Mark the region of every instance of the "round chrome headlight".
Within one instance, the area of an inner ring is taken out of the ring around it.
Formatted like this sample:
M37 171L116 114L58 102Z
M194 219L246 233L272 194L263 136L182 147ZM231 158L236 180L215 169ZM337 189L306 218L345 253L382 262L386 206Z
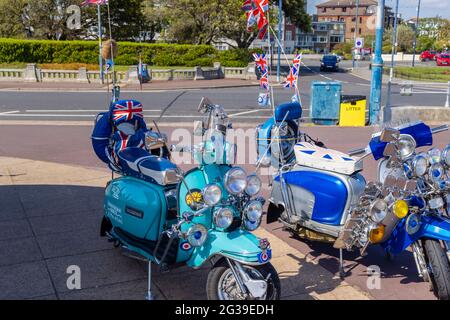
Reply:
M219 203L222 197L222 191L220 187L216 184L209 184L204 188L203 193L203 200L205 204L211 207L214 206Z
M232 194L237 195L243 192L245 189L247 185L247 177L246 172L242 169L238 167L235 167L231 169L225 174L225 186L228 192Z
M400 135L400 138L398 142L398 147L399 155L402 160L406 159L414 154L416 147L416 142L414 138L409 135Z
M248 231L253 231L257 229L260 225L261 224L261 220L253 222L248 220L244 220L244 225L245 229L250 230Z
M441 153L440 149L436 148L433 148L428 151L429 159L430 165L437 164L441 163Z
M250 196L254 196L260 192L262 184L261 180L256 174L252 174L247 177L247 186L245 190L246 193Z
M204 225L200 224L194 224L188 231L186 236L187 240L191 246L195 247L199 247L203 245L207 238L208 233L206 228Z
M244 214L246 219L252 222L256 222L260 220L263 212L262 205L263 204L259 201L255 200L249 202L246 206L244 210Z
M423 176L426 172L428 168L428 161L426 157L422 155L419 155L415 157L412 163L414 175L418 177L419 177Z
M225 229L229 227L232 224L234 217L232 210L228 208L221 208L217 210L216 210L213 217L214 221L214 223L217 227Z
M430 178L433 182L437 182L441 180L445 173L444 166L443 168L442 164L436 163L431 166L428 173Z
M369 210L369 215L372 220L377 223L380 223L386 217L388 208L386 201L379 199L378 198L371 206Z
M449 145L445 147L442 153L442 161L448 166L450 166L450 145Z

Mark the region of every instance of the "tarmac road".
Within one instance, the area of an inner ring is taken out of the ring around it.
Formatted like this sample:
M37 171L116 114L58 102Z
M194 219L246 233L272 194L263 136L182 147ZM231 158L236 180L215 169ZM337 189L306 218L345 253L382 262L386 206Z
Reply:
M258 85L247 87L220 88L204 89L191 89L159 90L148 92L127 92L127 88L123 89L122 98L132 98L140 101L144 104L145 115L153 119L157 119L163 114L162 121L171 122L183 122L198 119L197 106L203 96L209 97L214 103L223 105L229 114L233 116L235 122L249 122L258 123L271 116L271 107L258 107L257 100L259 90ZM0 120L54 120L79 121L93 120L96 114L108 108L110 96L103 90L77 92L59 91L42 89L30 91L4 88L0 90ZM304 114L303 118L308 122L310 114L310 89L312 81L341 81L344 95L362 95L368 98L370 94L370 82L341 70L340 72L320 72L320 61L305 61L305 66L302 66L299 83ZM421 88L419 93L411 97L399 96L400 87L394 86L392 104L397 105L442 106L445 102L445 88L433 89L426 87ZM274 91L275 104L290 101L294 91L275 86Z

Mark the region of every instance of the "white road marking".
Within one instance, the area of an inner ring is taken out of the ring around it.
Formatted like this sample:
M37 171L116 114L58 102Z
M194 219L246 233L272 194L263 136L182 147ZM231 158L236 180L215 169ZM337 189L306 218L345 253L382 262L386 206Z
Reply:
M16 110L14 111L1 112L0 115L5 115L18 113L21 111Z
M64 113L75 112L73 113L82 112L102 112L109 111L104 109L102 110L84 110L80 109L76 110L54 110L50 109L46 110L41 110L37 109L35 110L25 110L25 112L33 112L40 113L53 112L57 113L58 112ZM146 112L159 112L162 110L158 109L150 110L152 109L148 110L144 110L144 114Z
M229 115L230 118L238 116L247 114L254 113L262 111L268 111L264 109L255 109L257 110L253 110L242 112ZM269 111L271 111L270 109Z

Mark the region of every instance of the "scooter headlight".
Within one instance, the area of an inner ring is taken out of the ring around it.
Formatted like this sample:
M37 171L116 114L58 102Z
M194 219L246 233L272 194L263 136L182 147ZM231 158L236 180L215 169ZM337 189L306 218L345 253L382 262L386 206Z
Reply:
M251 231L255 231L260 225L261 224L261 220L260 220L253 222L246 219L244 221L244 226L246 230Z
M415 157L412 163L414 174L415 176L419 177L423 176L426 172L428 168L428 160L425 156L421 155L419 155Z
M210 184L205 187L203 191L203 200L205 204L211 207L214 206L219 203L222 197L222 191L220 187L216 184Z
M432 165L441 163L441 153L440 149L436 148L433 148L428 151L428 152L430 164Z
M399 155L402 160L404 160L408 158L414 154L416 147L416 142L414 138L409 135L401 135L399 140L398 143L398 147Z
M234 216L232 210L228 208L219 208L219 209L215 211L213 219L214 219L214 224L218 227L224 229L228 228L232 223L234 218Z
M254 200L249 202L246 206L244 210L245 219L251 222L257 222L261 220L262 212L263 214L262 204L260 201Z
M260 192L262 184L261 180L256 174L252 174L247 177L247 186L245 190L246 193L250 196L254 196Z
M450 166L450 145L446 146L442 153L442 161L448 166Z
M238 167L235 167L231 169L225 174L225 186L228 191L232 194L237 195L243 192L245 189L247 185L247 177L246 172L242 169Z
M369 210L369 215L372 220L377 223L380 223L386 217L388 208L386 201L379 199L378 198L371 206Z
M204 225L200 224L194 224L188 231L186 236L187 240L191 246L195 247L199 247L203 245L207 238L208 233L206 228Z
M437 163L431 166L428 173L430 178L433 182L439 182L443 177L445 173L444 167L441 164Z
M393 208L393 212L397 218L402 219L408 215L409 209L408 203L404 200L397 200L394 204L392 210Z

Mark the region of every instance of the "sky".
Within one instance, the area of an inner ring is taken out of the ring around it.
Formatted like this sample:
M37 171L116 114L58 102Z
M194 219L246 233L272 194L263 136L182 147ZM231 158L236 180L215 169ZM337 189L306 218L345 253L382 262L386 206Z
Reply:
M444 18L450 19L450 0L421 0L420 17L434 17L438 15ZM399 12L402 16L403 19L408 19L416 16L417 13L416 10L418 4L418 0L399 0ZM328 1L326 0L308 0L308 13L312 14L317 12L316 11L315 5ZM386 0L386 5L392 7L395 11L396 0Z

